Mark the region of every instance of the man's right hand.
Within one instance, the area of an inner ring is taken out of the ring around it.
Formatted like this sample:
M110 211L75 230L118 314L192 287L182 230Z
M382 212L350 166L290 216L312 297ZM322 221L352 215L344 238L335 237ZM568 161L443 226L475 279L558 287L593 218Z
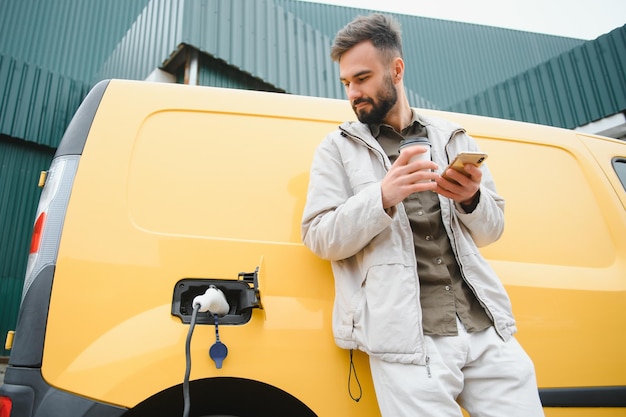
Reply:
M423 191L434 190L437 186L435 179L440 175L436 172L438 169L438 165L431 161L416 161L409 163L409 161L413 156L427 151L423 147L415 146L403 151L398 157L382 181L381 186L383 209L387 209L396 205L402 201L410 194Z

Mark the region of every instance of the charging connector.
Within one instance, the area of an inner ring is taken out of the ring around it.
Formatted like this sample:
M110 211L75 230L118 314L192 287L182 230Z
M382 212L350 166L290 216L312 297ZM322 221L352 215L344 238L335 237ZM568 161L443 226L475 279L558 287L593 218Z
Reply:
M197 296L193 299L192 305L194 308L199 304L199 312L203 313L208 311L213 315L217 315L222 317L229 313L229 305L223 292L212 284L205 292L204 294Z

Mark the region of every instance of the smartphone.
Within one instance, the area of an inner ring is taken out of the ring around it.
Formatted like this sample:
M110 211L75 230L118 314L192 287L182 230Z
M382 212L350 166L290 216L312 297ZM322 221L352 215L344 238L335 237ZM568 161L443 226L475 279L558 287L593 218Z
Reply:
M445 173L449 169L453 169L465 175L467 175L464 170L464 166L467 164L471 164L479 167L487 159L488 155L483 152L460 152L455 158L448 166L444 171L442 177L446 179L451 182L458 184L458 182L448 177Z

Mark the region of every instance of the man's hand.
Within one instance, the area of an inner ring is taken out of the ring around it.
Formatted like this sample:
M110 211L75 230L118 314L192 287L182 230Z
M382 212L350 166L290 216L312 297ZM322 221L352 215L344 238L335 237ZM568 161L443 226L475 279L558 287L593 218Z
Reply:
M413 156L427 151L422 147L418 146L414 146L402 152L396 160L381 183L381 189L383 208L387 209L396 205L409 195L415 192L425 191L429 190L434 191L437 187L435 180L440 177L435 171L439 168L433 161L415 161L409 164L408 162Z
M465 164L464 169L469 176L463 174L452 169L447 170L446 174L460 184L456 184L440 176L436 179L437 187L434 191L459 203L465 207L475 207L476 202L474 201L477 196L482 178L482 173L481 169L471 164Z

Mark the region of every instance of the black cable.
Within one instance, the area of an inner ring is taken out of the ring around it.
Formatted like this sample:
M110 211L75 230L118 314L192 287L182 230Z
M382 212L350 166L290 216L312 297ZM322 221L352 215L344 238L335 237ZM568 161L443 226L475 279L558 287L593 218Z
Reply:
M191 369L191 340L195 326L196 322L197 314L200 308L200 304L194 304L190 324L186 340L185 353L186 351L186 368L184 380L183 385L183 396L184 402L183 417L189 417L190 409L189 381Z

